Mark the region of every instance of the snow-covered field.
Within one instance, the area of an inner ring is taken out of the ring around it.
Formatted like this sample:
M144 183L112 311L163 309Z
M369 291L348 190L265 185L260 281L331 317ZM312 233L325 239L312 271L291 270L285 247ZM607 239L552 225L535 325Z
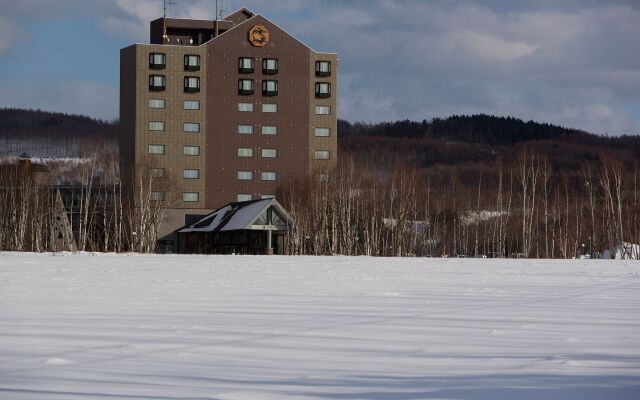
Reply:
M0 399L149 399L160 400L195 399L537 399L640 399L640 261L571 260L567 261L313 257L70 255L0 253Z

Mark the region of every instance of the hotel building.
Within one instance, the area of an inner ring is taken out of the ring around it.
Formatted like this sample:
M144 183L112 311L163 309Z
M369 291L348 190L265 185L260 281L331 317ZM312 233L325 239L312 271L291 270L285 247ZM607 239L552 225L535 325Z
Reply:
M329 178L328 172L337 164L336 104L338 61L336 54L315 51L263 16L242 8L218 21L162 18L150 22L150 44L135 44L121 50L120 79L120 165L123 181L128 190L136 190L136 177L146 173L155 180L171 182L171 203L167 197L167 185L148 194L153 201L167 201L168 208L160 233L161 237L186 224L192 216L205 214L227 203L274 196L278 187L294 179L312 176L319 184Z

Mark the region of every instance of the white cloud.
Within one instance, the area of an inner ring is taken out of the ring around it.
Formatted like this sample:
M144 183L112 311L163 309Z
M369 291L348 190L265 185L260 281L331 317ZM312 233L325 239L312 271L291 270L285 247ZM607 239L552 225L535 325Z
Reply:
M521 41L510 41L494 34L462 30L444 36L445 47L452 51L464 51L473 54L473 56L487 61L512 61L524 57L530 56L540 47L535 44L531 44Z
M114 34L125 35L137 42L143 42L148 40L149 30L149 23L150 21L162 16L161 3L155 0L116 0L115 5L116 9L111 13L99 17L100 24L110 32Z
M285 0L266 3L262 0L227 0L224 7L227 14L243 6L265 15L317 50L338 52L340 58L339 115L345 119L377 121L404 118L420 119L466 113L484 113L513 116L577 127L598 132L640 132L640 110L634 109L632 104L640 104L640 53L637 42L640 35L640 10L632 1L590 2L569 0L561 2L460 1L450 2L431 2L416 0L327 0L321 1ZM70 13L92 18L109 32L135 42L147 42L149 21L162 15L161 0L23 0L19 2L0 0L0 33L14 19L19 26L23 19ZM214 18L215 0L182 0L169 12L170 17ZM0 34L0 54L10 46L9 34ZM104 105L93 109L109 108L117 113L117 97L113 95L114 106ZM32 102L41 102L34 90Z
M426 118L465 113L484 113L513 116L572 126L597 132L631 132L640 130L640 110L634 115L617 106L640 101L640 52L635 51L640 33L640 10L621 3L603 4L572 3L558 7L540 4L536 7L509 8L510 3L497 7L464 2L379 1L329 2L313 7L309 17L290 22L289 32L305 37L305 41L320 50L338 51L341 61L341 72L351 74L348 81L341 77L340 105L342 117L353 120L358 119L386 120L396 118Z
M10 84L0 84L0 107L12 107L36 109L85 115L107 120L111 120L117 117L119 100L117 89L101 82L93 81L59 81L46 85L41 85L37 82L22 82Z
M8 19L0 15L0 56L8 52L11 47L17 42L23 33L22 29Z

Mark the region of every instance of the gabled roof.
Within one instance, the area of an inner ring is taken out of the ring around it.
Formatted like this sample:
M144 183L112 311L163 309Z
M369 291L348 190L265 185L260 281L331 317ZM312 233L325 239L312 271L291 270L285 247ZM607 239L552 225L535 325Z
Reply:
M327 54L335 54L337 53L322 52L318 52L314 49L294 36L285 29L263 15L254 13L246 8L241 8L241 9L223 18L231 21L235 18L234 26L203 44L204 45L220 40L223 40L228 33L241 27L246 27L248 22L254 21L257 19L262 18L283 32L301 45L316 53Z
M269 199L264 199L230 203L197 220L197 221L178 230L177 233L204 232L230 231L241 230L284 230L293 223L293 219L279 203L274 197ZM268 210L275 217L268 225L265 217Z
M234 22L234 24L238 24L254 16L256 14L246 8L243 7L236 11L224 17L223 16L223 20L230 21Z

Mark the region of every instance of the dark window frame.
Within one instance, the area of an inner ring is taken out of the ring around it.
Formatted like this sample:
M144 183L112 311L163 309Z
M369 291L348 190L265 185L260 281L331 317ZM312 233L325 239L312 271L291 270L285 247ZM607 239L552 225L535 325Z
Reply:
M278 80L263 80L262 83L262 95L265 96L276 96L278 93ZM268 91L267 86L269 82L271 82L275 83L275 90L269 90Z
M185 76L183 81L184 87L184 92L193 93L201 92L200 91L200 77L194 76ZM189 86L189 80L195 78L197 83L197 87L193 87Z
M149 68L158 70L159 69L165 69L166 67L166 53L152 52L150 53L149 54ZM156 64L154 61L154 56L155 56L160 54L163 58L163 63L161 64Z
M315 85L315 97L318 98L330 98L331 96L331 83L329 82L316 82ZM329 91L325 93L320 91L321 84L322 85L327 85Z
M253 95L255 91L255 81L252 79L238 79L238 94L241 95ZM242 82L249 81L251 82L251 89L245 89L243 84L244 83Z
M268 75L273 75L278 73L279 69L279 60L275 58L265 58L263 59L262 60L262 73ZM268 61L275 61L275 69L271 69L267 68L267 65Z
M315 64L315 72L316 76L322 77L326 77L331 76L331 71L332 69L331 62L326 60L317 60ZM329 66L328 71L321 71L320 68L320 64L325 63Z
M201 63L201 59L200 55L194 54L185 54L184 57L184 70L189 71L199 71L200 69ZM197 65L189 65L188 61L190 57L196 57L197 61Z
M162 91L166 90L166 77L165 75L151 74L149 76L149 90L152 91ZM157 87L154 83L154 78L159 76L162 80L162 85Z
M238 69L239 73L253 73L255 70L255 59L251 57L239 57L238 60ZM243 60L251 60L251 67L249 68L243 66Z

